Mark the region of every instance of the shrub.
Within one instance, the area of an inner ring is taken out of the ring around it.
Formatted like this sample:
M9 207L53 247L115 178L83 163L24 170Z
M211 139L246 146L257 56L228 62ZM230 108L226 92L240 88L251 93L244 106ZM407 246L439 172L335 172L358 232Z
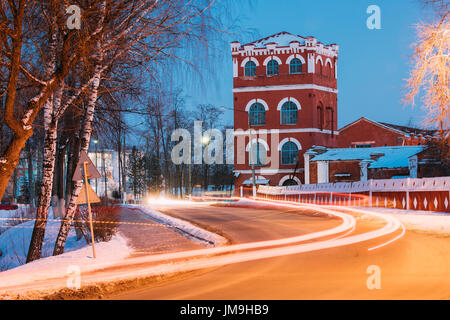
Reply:
M102 242L109 241L116 234L118 226L120 219L120 208L112 206L92 206L92 214L95 242ZM82 222L74 225L76 227L80 228L87 243L91 243L91 239L89 219L89 215L87 206L79 207L79 217Z

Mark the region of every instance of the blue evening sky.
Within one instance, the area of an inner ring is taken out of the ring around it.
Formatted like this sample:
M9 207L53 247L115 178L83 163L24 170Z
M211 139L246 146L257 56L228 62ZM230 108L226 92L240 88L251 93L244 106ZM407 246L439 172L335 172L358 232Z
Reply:
M339 128L363 116L370 119L404 125L410 124L421 125L425 116L418 99L414 108L401 102L405 80L411 67L412 44L416 38L415 24L424 19L426 13L419 0L281 0L277 1L265 0L253 1L250 5L244 4L235 5L233 16L240 18L239 24L243 30L256 30L257 36L234 36L224 44L225 58L218 61L216 82L208 81L203 85L199 85L197 90L191 89L187 92L189 96L188 102L193 107L199 103L207 103L232 108L232 62L228 42L235 40L245 43L282 31L305 36L314 36L320 41L326 44L337 43L340 47L338 67L338 122ZM366 12L367 7L372 4L381 7L381 30L369 30L366 26L366 21L369 16ZM232 124L232 111L228 111L223 122Z
M405 80L408 76L411 68L412 45L416 40L415 24L433 17L425 9L419 0L242 0L237 0L228 13L228 18L234 19L243 32L232 35L223 34L222 43L217 44L222 57L214 61L213 77L206 76L211 71L199 70L205 75L201 81L198 74L193 72L190 77L176 76L173 80L173 86L183 89L187 107L193 111L198 104L211 104L228 108L222 120L222 124L233 125L232 110L233 105L232 94L232 62L229 43L235 40L246 43L283 31L304 36L314 36L324 44L337 43L340 47L338 66L338 124L339 128L363 116L373 120L402 125L424 126L426 113L421 109L421 100L416 98L416 106L406 105L401 102L404 92ZM381 10L381 30L369 30L366 25L366 21L369 16L366 12L368 5L378 5ZM142 137L136 135L130 139L135 143L141 143Z

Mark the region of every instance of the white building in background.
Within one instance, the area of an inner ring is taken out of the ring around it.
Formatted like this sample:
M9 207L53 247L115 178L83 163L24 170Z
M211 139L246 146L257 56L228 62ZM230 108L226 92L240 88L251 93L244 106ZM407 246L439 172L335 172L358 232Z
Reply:
M113 192L119 190L120 173L119 168L119 155L117 151L111 150L105 149L107 150L95 151L95 150L88 152L90 158L99 171L102 176L101 178L89 181L91 185L97 194L102 197L106 196L110 198L113 197ZM126 152L126 163L124 165L125 170L127 170L128 164L129 152ZM129 174L127 172L126 176ZM107 195L105 192L106 189Z

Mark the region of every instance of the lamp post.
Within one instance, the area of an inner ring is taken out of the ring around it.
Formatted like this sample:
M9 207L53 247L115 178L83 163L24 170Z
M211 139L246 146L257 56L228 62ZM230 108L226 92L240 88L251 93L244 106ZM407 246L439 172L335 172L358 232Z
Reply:
M192 164L192 157L191 153L192 147L192 143L189 148L189 155L188 174L189 174L188 183L189 199L193 198L192 197L192 168L191 170Z
M205 135L206 136L202 136L202 144L206 147L208 146L211 140L211 138L209 136ZM208 183L207 174L207 164L205 164L205 168L204 175L205 192L207 192Z
M93 141L95 145L95 165L97 169L98 167L98 160L97 162L98 154L98 140L96 139ZM95 182L95 190L98 195L98 179L96 179Z

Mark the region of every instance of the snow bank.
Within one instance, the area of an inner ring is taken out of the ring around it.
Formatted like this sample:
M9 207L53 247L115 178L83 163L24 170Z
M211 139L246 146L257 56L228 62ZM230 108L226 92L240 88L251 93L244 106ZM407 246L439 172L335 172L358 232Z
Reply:
M175 218L152 209L147 207L141 206L134 206L134 208L139 208L142 212L148 216L153 220L166 226L195 242L212 247L215 247L225 245L228 241L223 237L219 235L201 228L181 219Z
M0 235L0 271L17 267L21 265L25 264L28 250L34 225L34 221L29 221L10 228ZM42 251L42 257L46 257L52 254L54 245L60 226L60 221L49 221L47 224ZM84 239L77 241L75 233L73 229L69 234L66 244L65 251L71 251L79 249L87 245Z
M378 213L382 213L386 214L393 215L397 218L404 224L407 229L414 230L418 230L434 232L439 233L450 234L450 214L446 213L429 211L407 210L396 209L382 208L370 208L362 207L360 208L369 211L374 211Z
M73 267L79 267L82 273L96 270L115 265L130 255L132 250L127 245L127 240L118 233L108 242L96 243L96 260L92 256L92 249L89 245L74 251L74 246L69 249L70 251L58 256L52 256L38 260L4 272L0 272L0 293L4 288L26 284L36 281L45 280L56 278L67 277ZM70 242L68 238L68 244L70 247Z
M0 233L1 233L7 228L11 225L14 225L14 219L20 219L20 217L24 217L25 219L29 218L33 218L35 217L34 213L31 214L27 211L31 209L27 206L21 206L16 210L0 210ZM50 219L54 219L54 216L52 207L50 207L48 213L48 218ZM35 210L35 207L34 209L31 210Z
M441 212L430 211L410 210L383 208L357 207L359 209L385 214L393 215L403 223L408 230L417 230L433 232L437 233L450 234L450 214ZM235 205L240 206L263 207L267 207L267 202L261 202L244 199L240 199L240 200L228 205L232 206Z

